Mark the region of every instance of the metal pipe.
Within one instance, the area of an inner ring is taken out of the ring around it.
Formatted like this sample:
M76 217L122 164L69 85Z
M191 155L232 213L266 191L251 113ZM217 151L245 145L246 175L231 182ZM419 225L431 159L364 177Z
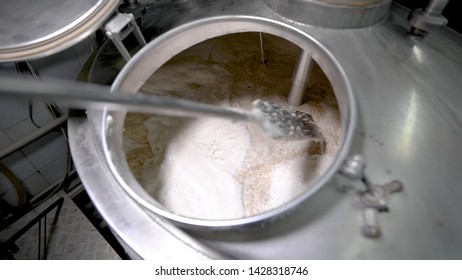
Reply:
M143 29L141 18L146 14L146 4L140 3L136 0L124 0L122 4L118 7L118 10L122 13L133 14L134 17L136 22L141 29Z
M450 0L430 0L425 9L425 12L435 14L442 14L443 11L447 5L449 1Z
M289 94L288 103L291 106L295 107L301 105L302 101L303 94L309 80L314 63L314 61L311 56L310 52L306 51L307 50L302 50L296 65L292 80L292 86L291 90Z
M124 5L125 3L128 7L132 8L134 8L138 7L139 4L137 0L124 0Z
M264 50L263 43L262 33L260 31L259 35L260 43L261 59L262 63L265 64L266 59Z
M213 117L217 117L239 121L257 121L261 119L255 117L254 111L243 110L235 108L223 107L182 99L158 95L136 94L119 91L111 91L109 86L84 83L72 83L63 81L47 82L35 80L27 80L0 76L0 94L6 96L18 98L39 99L61 101L66 102L71 108L92 109L129 110L142 113L160 114L164 114L172 116L202 117L206 116Z

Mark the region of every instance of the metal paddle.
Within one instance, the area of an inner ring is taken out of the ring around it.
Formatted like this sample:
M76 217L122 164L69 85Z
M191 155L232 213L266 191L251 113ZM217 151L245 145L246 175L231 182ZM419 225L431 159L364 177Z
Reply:
M259 100L253 101L253 109L248 111L205 104L197 102L176 98L146 94L141 92L132 93L117 91L111 91L110 87L99 85L77 82L73 83L61 81L46 82L44 81L23 79L3 76L0 80L0 94L6 96L30 99L41 99L65 102L72 108L81 109L101 109L106 107L112 110L125 110L135 112L190 117L218 117L238 121L252 122L261 127L264 132L274 139L289 140L300 140L305 139L322 140L322 136L312 117L307 113L290 109L268 101Z

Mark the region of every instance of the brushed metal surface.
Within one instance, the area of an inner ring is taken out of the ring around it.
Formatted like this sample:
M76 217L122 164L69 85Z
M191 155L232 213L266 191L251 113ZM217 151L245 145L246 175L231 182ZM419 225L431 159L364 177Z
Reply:
M383 20L387 17L390 6L392 2L391 0L265 0L266 4L283 17L305 24L322 27L346 29L347 28L361 28L373 25Z
M28 60L43 57L57 52L73 45L86 37L100 27L103 21L107 19L117 6L118 0L85 0L73 1L51 0L34 1L22 0L9 0L7 1L2 1L2 7L0 10L0 62Z

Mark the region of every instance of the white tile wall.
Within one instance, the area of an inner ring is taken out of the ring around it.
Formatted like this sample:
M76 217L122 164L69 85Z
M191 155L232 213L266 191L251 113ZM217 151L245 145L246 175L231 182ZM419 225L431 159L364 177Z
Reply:
M17 206L18 202L18 198L16 190L14 188L10 188L7 192L1 195L1 199L2 199L9 204L13 206Z
M22 150L26 156L36 169L40 170L47 166L58 158L67 153L67 148L68 144L61 131L52 131L47 134L39 138L33 142L24 147Z
M62 176L62 175L66 170L67 161L68 157L67 154L64 154L58 158L54 161L40 170L40 172L44 179L50 184L52 184L58 181Z
M30 195L34 195L40 192L63 176L65 172L66 155L68 150L66 140L59 129L50 132L17 151L0 160L5 165L15 174ZM41 79L48 80L56 78L74 80L78 75L82 66L95 47L95 37L91 36L90 38L69 49L52 56L30 62L39 74ZM0 150L4 149L15 141L19 141L37 129L29 118L29 109L28 102L0 96ZM33 101L33 119L40 126L44 126L52 122L53 118L47 109L45 103L40 101ZM17 205L17 197L15 189L6 177L0 173L0 198L12 205ZM11 74L17 75L14 63L0 63L0 75ZM67 110L64 106L63 110Z
M38 171L24 155L21 151L17 151L5 157L1 160L3 164L9 168L16 176L20 181L24 180L29 177L36 172Z
M28 115L28 107L27 103L23 100L8 98L2 98L0 104L1 119L0 120L0 129L5 130L17 124L25 119Z
M4 149L5 148L12 143L12 141L1 129L0 132L0 149Z
M4 130L7 136L13 141L18 141L35 131L37 128L32 123L30 119L26 119L14 125L9 128Z
M37 172L23 181L22 184L25 188L29 194L33 196L38 194L39 193L48 186L49 186L49 184L43 177L39 172Z
M13 141L17 141L25 137L36 130L38 129L32 122L29 117L16 124L8 129L4 130L8 137ZM34 122L40 127L46 126L47 124L51 123L54 119L52 115L45 107L47 105L40 106L36 106L40 104L38 102L33 108L34 113L33 118ZM42 109L39 111L35 109Z
M0 198L3 195L12 188L13 188L13 186L9 179L2 173L0 171Z

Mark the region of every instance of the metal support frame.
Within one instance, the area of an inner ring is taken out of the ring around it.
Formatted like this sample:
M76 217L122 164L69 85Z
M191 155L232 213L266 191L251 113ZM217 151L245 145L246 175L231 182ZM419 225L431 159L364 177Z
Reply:
M57 208L56 216L58 216L64 202L64 198L62 196L52 204L28 223L11 237L5 241L0 243L0 259L14 259L14 254L20 251L15 242L37 223L39 228L38 245L38 260L42 259L46 259L47 255L47 235L46 237L47 228L46 226L47 222L46 215L54 209ZM42 217L44 221L43 232L43 255L41 250L42 248Z

